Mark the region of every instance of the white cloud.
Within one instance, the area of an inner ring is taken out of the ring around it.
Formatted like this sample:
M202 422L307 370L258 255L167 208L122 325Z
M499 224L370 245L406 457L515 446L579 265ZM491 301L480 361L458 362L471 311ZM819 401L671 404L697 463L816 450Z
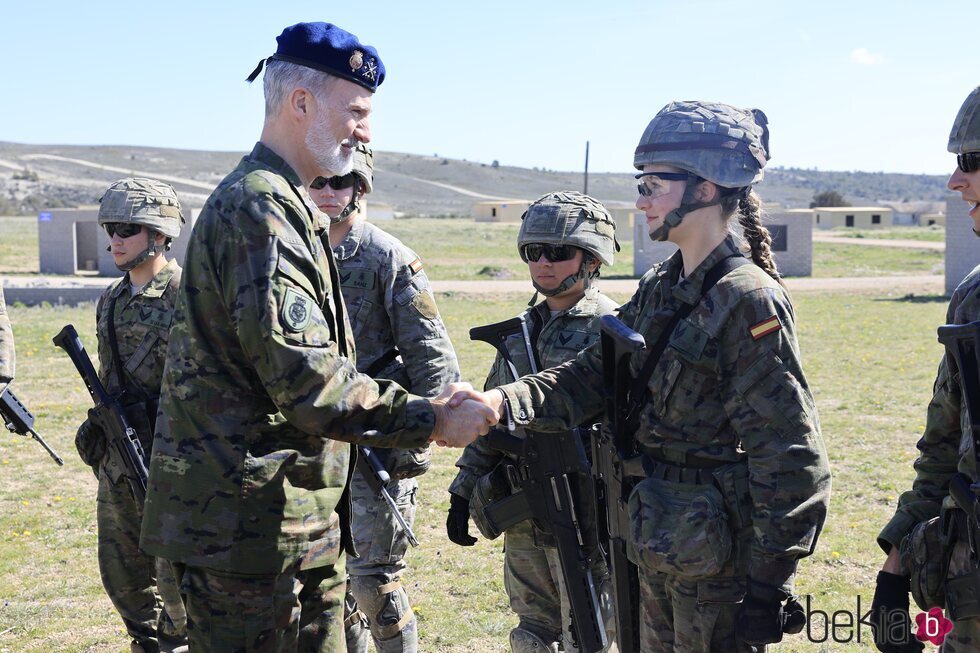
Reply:
M866 48L861 47L852 51L850 57L853 62L862 65L869 66L878 64L882 62L883 58L879 55L872 53Z

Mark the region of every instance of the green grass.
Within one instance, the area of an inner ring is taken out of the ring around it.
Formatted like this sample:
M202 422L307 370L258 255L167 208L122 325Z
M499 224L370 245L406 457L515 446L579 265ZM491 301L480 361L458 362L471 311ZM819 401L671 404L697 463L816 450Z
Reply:
M886 276L918 274L942 274L944 267L944 251L929 249L869 246L857 244L822 241L816 240L813 244L813 277L824 278L831 277Z
M921 431L936 364L941 355L934 329L944 320L945 298L802 292L795 297L804 366L816 398L835 479L831 513L815 554L801 564L797 589L811 595L813 607L826 611L854 609L856 595L870 606L874 578L883 558L874 536L891 515L899 493L910 486L916 441ZM94 354L94 307L90 304L73 308L13 307L11 314L18 345L18 377L14 388L38 417L37 428L67 462L59 469L35 442L0 433L0 633L0 651L128 651L125 634L100 584L95 553L95 479L74 453L73 434L90 401L68 358L49 341L66 322L72 322ZM404 579L419 617L423 652L504 651L513 620L503 591L501 542L482 541L467 550L448 543L444 530L448 486L455 472L456 450L437 450L433 469L423 478L416 530L424 545L409 554L410 569ZM521 310L528 298L512 295L493 298L458 294L437 297L458 353L465 379L480 387L492 356L489 345L467 341L468 327L510 317ZM808 643L798 635L773 650L814 652L839 649Z
M36 217L16 217L0 216L0 274L22 274L37 273L39 269L38 234Z
M834 235L851 238L858 238L898 240L919 240L933 242L945 242L945 227L938 225L924 227L914 226L904 227L900 226L877 229L858 229L843 227L835 227L829 231Z

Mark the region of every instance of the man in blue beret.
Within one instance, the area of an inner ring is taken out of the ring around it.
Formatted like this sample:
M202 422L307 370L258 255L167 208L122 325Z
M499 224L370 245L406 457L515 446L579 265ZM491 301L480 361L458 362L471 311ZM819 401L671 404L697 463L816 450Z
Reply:
M427 399L411 394L396 383L357 373L354 345L328 237L329 220L319 212L306 190L317 177L329 178L351 172L355 147L370 140L369 116L373 94L386 72L376 50L342 29L326 23L300 23L282 32L276 53L260 64L249 79L254 79L266 64L264 87L266 114L260 142L214 190L197 220L188 247L167 354L142 527L141 549L172 562L188 615L188 636L192 651L344 652L345 553L351 553L349 480L354 456L350 442L386 448L419 448L431 441L460 448L486 432L500 415L475 401L450 410L446 399L463 384L452 384L438 397Z

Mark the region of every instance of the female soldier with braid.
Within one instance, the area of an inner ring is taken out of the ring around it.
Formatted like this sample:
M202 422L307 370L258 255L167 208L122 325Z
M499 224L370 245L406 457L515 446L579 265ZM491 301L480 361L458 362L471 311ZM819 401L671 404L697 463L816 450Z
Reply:
M757 651L802 627L802 614L795 614L792 592L798 560L812 553L826 515L831 480L813 400L801 366L790 298L781 284L753 187L769 157L767 120L763 112L707 102L675 102L660 111L646 129L635 152L634 165L640 170L637 205L645 214L651 238L674 242L680 250L645 274L634 297L620 309L621 320L644 337L648 348L633 355L628 369L635 382L636 445L643 458L644 476L630 495L629 556L639 567L639 638L641 651ZM570 362L479 395L482 400L537 431L554 431L600 418L604 407L600 347L592 346ZM751 262L743 257L729 232L729 220L737 215L751 249Z

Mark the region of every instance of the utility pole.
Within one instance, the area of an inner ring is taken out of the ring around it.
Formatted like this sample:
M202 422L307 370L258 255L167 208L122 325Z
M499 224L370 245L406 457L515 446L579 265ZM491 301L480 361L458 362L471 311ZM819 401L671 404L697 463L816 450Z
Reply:
M589 156L589 142L587 139L586 146L585 160L584 181L584 187L583 194L588 194L588 178Z

